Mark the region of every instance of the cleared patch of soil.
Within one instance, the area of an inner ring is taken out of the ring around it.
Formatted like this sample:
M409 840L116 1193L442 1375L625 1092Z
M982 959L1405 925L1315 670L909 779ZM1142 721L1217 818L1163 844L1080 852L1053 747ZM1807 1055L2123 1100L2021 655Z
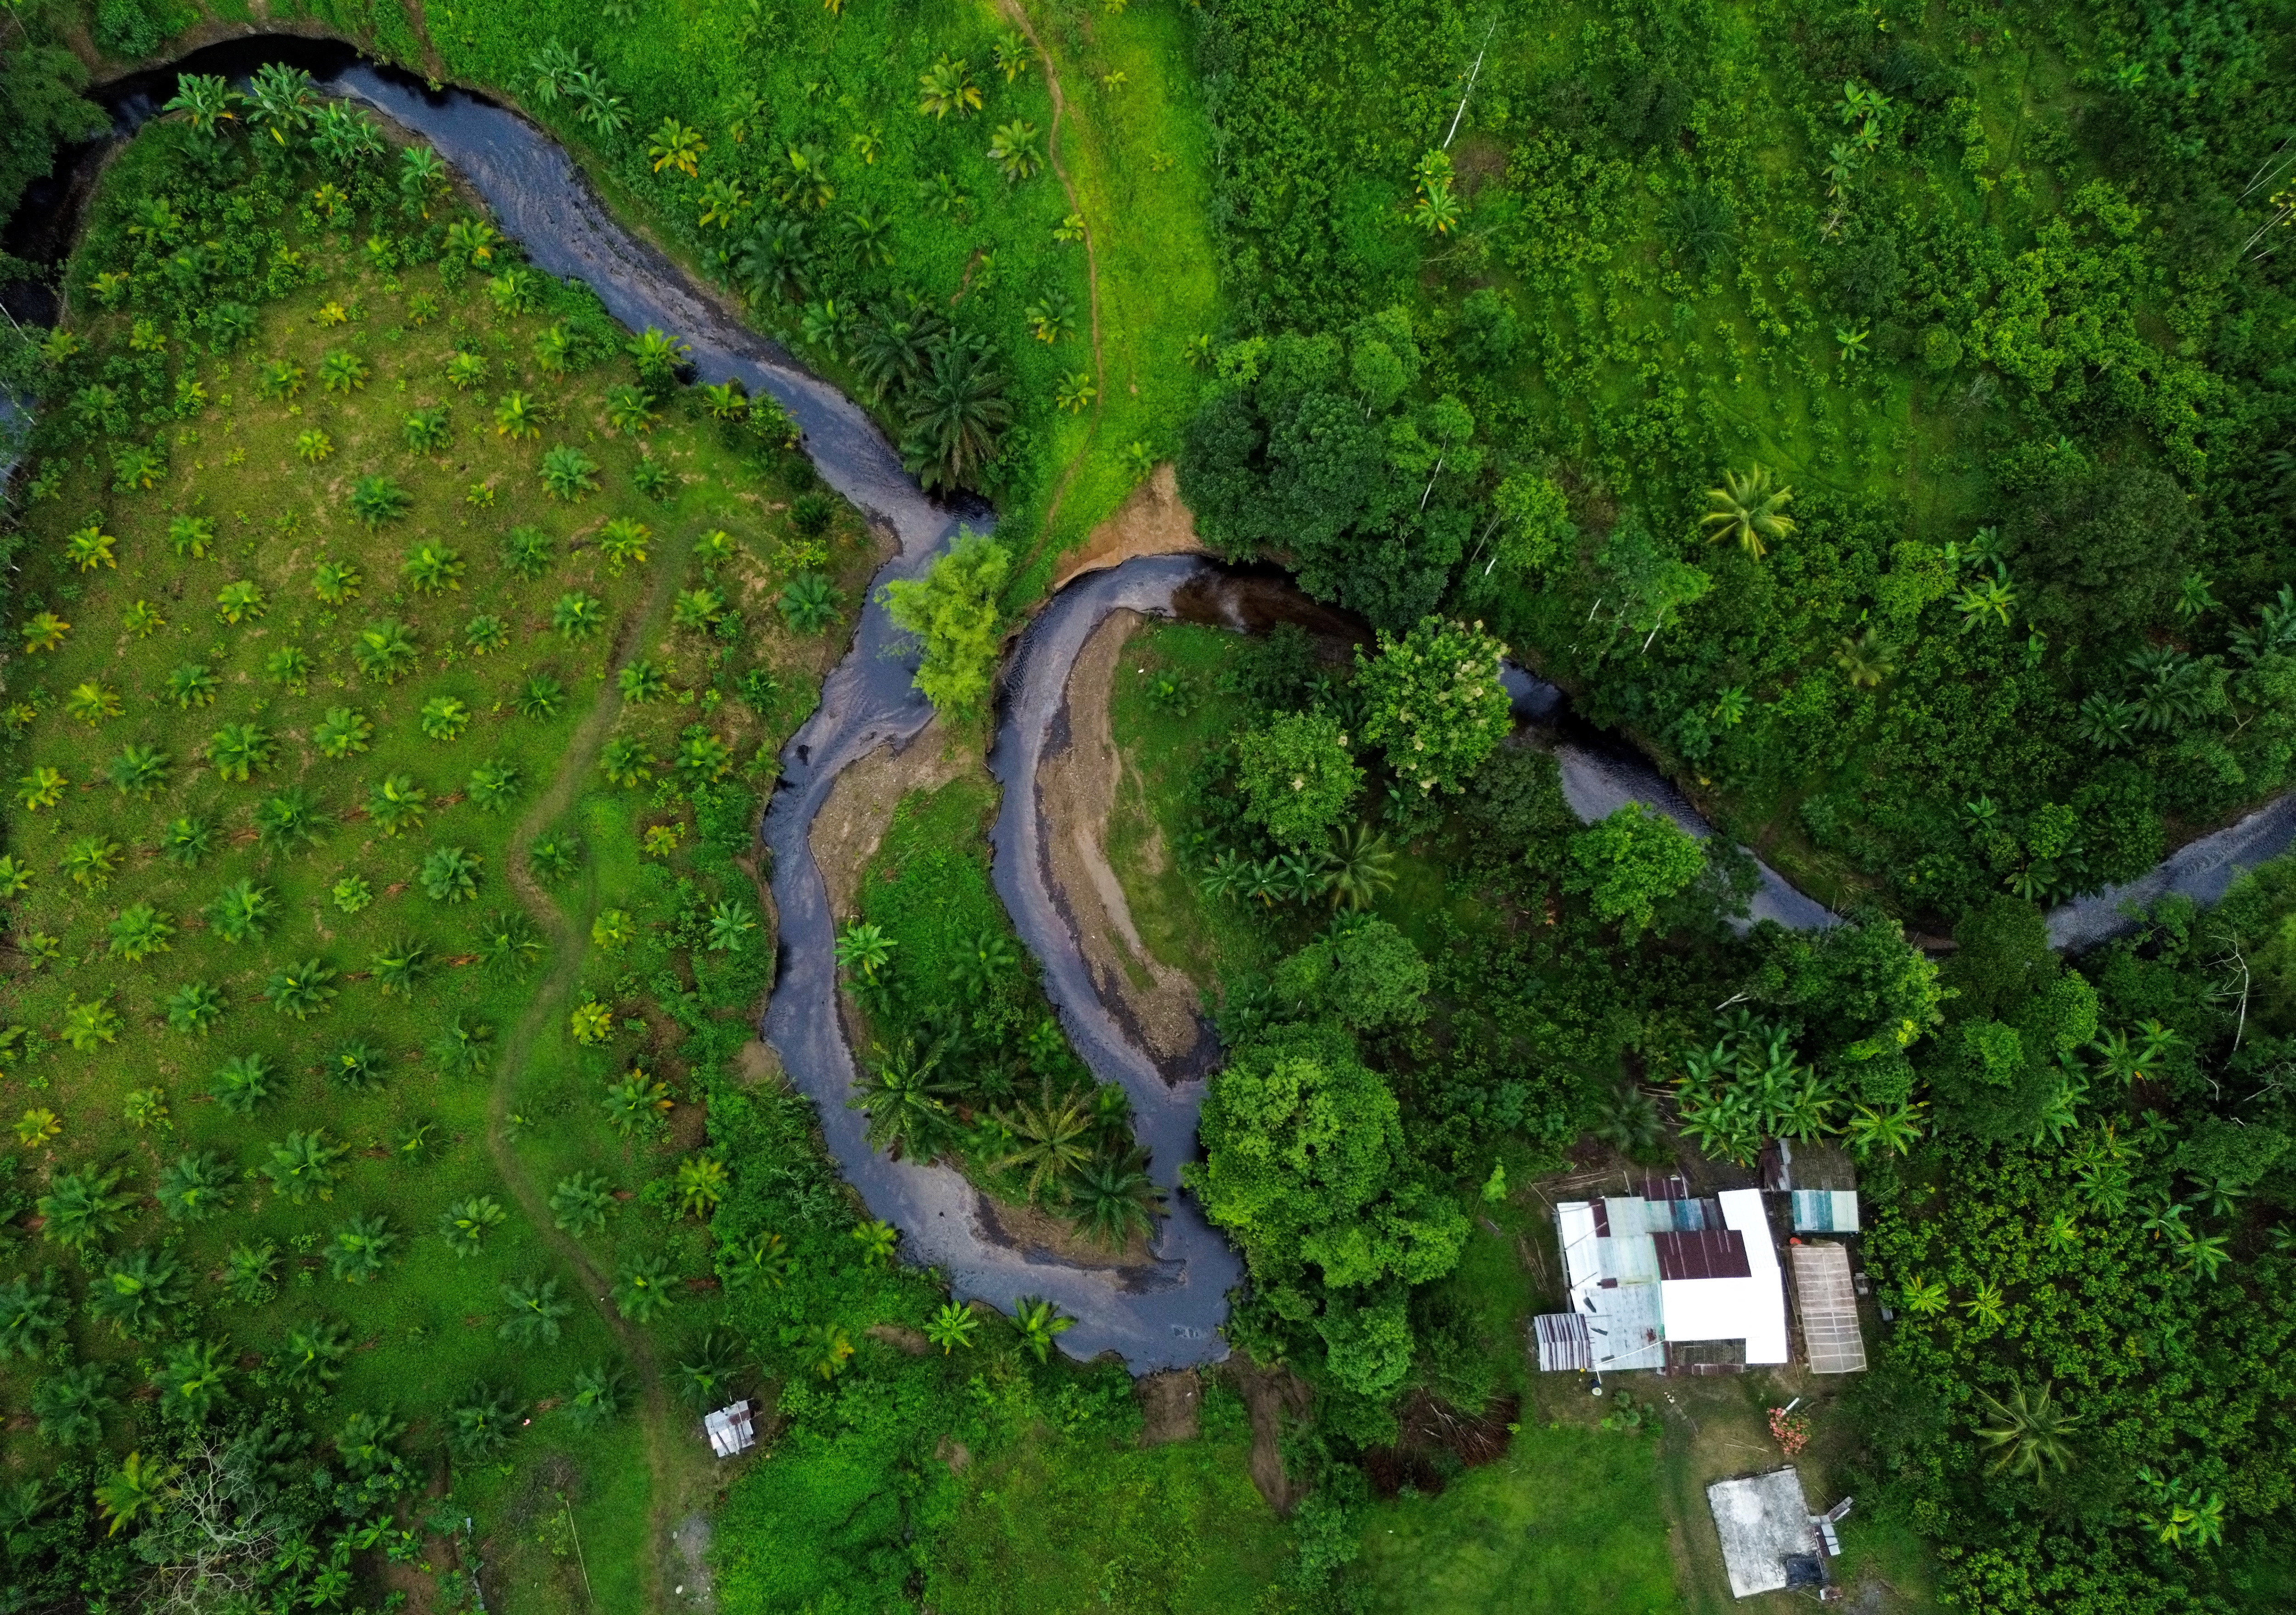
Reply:
M878 848L902 797L913 791L934 790L971 771L986 771L975 752L951 742L936 717L903 748L887 742L840 772L810 830L810 846L827 888L830 913L840 918L850 916L862 873Z
M1084 545L1063 558L1054 584L1054 592L1084 573L1112 567L1139 556L1204 552L1205 547L1196 535L1193 516L1178 496L1174 466L1168 462L1158 465L1149 480L1137 486L1121 507L1095 528Z
M1146 1447L1196 1439L1200 1433L1201 1381L1193 1369L1179 1369L1152 1373L1136 1381L1136 1390L1143 1408L1144 1422L1138 1444Z
M1080 947L1103 1002L1134 1031L1168 1078L1188 1074L1204 1038L1197 986L1185 973L1157 959L1141 939L1122 887L1106 855L1108 824L1123 774L1122 758L1111 738L1109 701L1127 640L1143 619L1128 609L1111 612L1086 641L1071 668L1055 743L1064 729L1066 742L1047 754L1038 768L1038 801L1056 899L1072 920Z
M1277 1515L1289 1518L1304 1496L1304 1489L1295 1490L1284 1472L1280 1447L1283 1416L1288 1411L1295 1419L1306 1416L1312 1400L1309 1388L1286 1367L1263 1368L1241 1350L1227 1359L1226 1371L1234 1373L1249 1411L1252 1435L1248 1465L1253 1483Z
M921 1331L899 1324L882 1323L868 1327L864 1332L870 1337L883 1341L907 1355L920 1357L927 1354L931 1348L929 1338Z
M685 1607L706 1611L715 1610L714 1586L708 1560L712 1534L709 1520L698 1511L681 1521L672 1533L677 1578L674 1584L676 1594Z
M772 1047L760 1039L752 1038L737 1052L735 1062L736 1072L741 1081L747 1086L781 1085L784 1080L784 1073L778 1058Z

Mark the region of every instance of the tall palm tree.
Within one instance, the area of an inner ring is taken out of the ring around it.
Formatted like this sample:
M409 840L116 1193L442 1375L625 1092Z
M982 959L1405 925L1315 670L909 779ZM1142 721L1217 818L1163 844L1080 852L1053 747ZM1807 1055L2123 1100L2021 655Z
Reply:
M1708 490L1709 508L1701 523L1710 529L1709 542L1734 541L1752 559L1761 559L1770 543L1780 541L1794 530L1795 521L1782 512L1794 495L1790 487L1774 486L1768 469L1757 464L1742 474L1725 470L1722 487Z
M1322 879L1335 908L1343 903L1356 910L1365 909L1394 887L1396 857L1385 835L1364 823L1340 832L1334 849L1327 856Z
M921 1054L913 1040L890 1056L882 1052L869 1086L849 1103L867 1115L867 1138L873 1148L916 1159L931 1159L945 1138L951 1122L946 1098L952 1089L939 1070L947 1049L945 1042L935 1042Z
M734 266L736 276L755 303L779 301L798 305L810 296L813 283L814 253L804 221L793 218L778 218L761 223L736 255Z
M865 326L853 353L856 367L874 400L882 400L889 392L905 396L919 385L928 373L935 343L946 339L947 324L938 315L919 304L899 311L881 308Z
M1091 1135L1097 1130L1097 1120L1086 1099L1073 1091L1056 1091L1048 1077L1041 1082L1038 1103L1019 1102L1010 1112L997 1111L995 1118L1014 1138L1014 1148L993 1163L996 1168L1025 1168L1029 1173L1027 1193L1032 1201L1039 1198L1046 1188L1082 1171L1092 1160Z
M2053 1386L2045 1382L2038 1390L2030 1391L2021 1385L2013 1388L2005 1402L1981 1391L1979 1396L1993 1422L1978 1426L1975 1434L1999 1452L1992 1468L2046 1484L2052 1470L2061 1472L2070 1468L2075 1456L2069 1437L2079 1422L2054 1401Z
M1068 1198L1085 1233L1110 1249L1120 1248L1135 1230L1152 1238L1163 1196L1144 1169L1144 1162L1136 1152L1123 1155L1102 1154L1077 1173L1068 1186Z
M908 396L909 414L901 448L909 469L927 488L952 488L971 484L995 453L996 436L1011 419L1011 406L1004 395L1004 381L982 344L951 336L934 346L928 370Z

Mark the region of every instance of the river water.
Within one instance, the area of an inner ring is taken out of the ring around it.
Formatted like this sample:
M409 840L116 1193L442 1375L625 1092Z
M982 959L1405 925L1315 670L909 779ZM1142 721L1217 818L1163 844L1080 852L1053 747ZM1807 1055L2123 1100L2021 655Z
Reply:
M863 410L733 316L669 259L616 222L554 139L516 113L463 90L430 91L410 75L370 65L338 42L260 36L226 42L97 91L125 136L171 94L176 70L242 78L267 61L286 61L428 140L462 173L539 267L585 282L633 330L656 325L686 340L699 381L738 380L789 408L824 480L893 533L898 551L878 574L849 652L824 683L819 707L788 746L762 827L778 914L778 972L762 1029L795 1085L816 1103L827 1146L873 1214L901 1229L906 1257L942 1269L957 1295L1009 1308L1022 1295L1049 1298L1077 1322L1060 1342L1073 1356L1117 1352L1136 1373L1218 1360L1227 1350L1218 1332L1241 1264L1188 1197L1174 1193L1149 1265L1123 1268L1073 1264L1005 1236L974 1189L949 1168L890 1160L870 1149L849 1099L857 1070L838 1015L832 919L808 833L840 770L881 745L910 742L931 715L911 682L914 660L876 600L876 584L921 572L964 525L988 531L992 512L927 496ZM1071 583L1034 619L1006 671L990 766L1004 793L992 835L995 884L1076 1048L1097 1077L1127 1089L1155 1181L1170 1190L1194 1148L1201 1080L1168 1083L1102 1002L1049 876L1035 778L1047 750L1063 743L1069 668L1095 626L1119 606L1168 616L1184 586L1218 593L1218 570L1193 557L1139 559ZM1556 752L1570 806L1590 823L1631 799L1653 807L1702 839L1712 829L1648 761L1623 743L1572 721L1561 691L1511 667L1506 679L1517 711ZM2062 906L2049 915L2053 940L2079 949L2128 930L2127 905L2177 892L2212 902L2236 874L2296 842L2296 797L2183 848L2140 881ZM65 253L107 142L70 152L54 176L33 187L1 240L20 256L55 263ZM1750 917L1806 929L1834 923L1834 916L1763 865ZM20 286L9 299L19 316L54 317Z

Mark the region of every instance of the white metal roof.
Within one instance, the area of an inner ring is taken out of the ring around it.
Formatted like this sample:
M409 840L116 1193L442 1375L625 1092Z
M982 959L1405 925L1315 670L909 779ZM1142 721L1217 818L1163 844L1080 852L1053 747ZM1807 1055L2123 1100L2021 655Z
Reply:
M1726 1226L1742 1234L1750 1273L1746 1277L1670 1280L1660 1284L1666 1337L1677 1340L1744 1340L1749 1365L1784 1364L1789 1357L1782 1275L1759 1190L1735 1190L1718 1194Z

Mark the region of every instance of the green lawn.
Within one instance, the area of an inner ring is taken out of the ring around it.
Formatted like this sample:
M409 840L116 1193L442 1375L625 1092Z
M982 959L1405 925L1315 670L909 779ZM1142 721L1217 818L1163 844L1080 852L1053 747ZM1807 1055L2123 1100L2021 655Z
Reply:
M1249 1438L1241 1405L1232 1393L1216 1387L1206 1394L1207 1431L1199 1439L1144 1448L1059 1436L1040 1425L1008 1455L968 1470L954 1508L932 1544L924 1603L945 1615L998 1615L1024 1597L1028 1608L1053 1615L1105 1611L1237 1615L1268 1608L1290 1556L1291 1533L1255 1490L1245 1469Z
M1596 1430L1533 1425L1520 1431L1505 1458L1456 1477L1439 1496L1407 1496L1369 1510L1358 1570L1370 1611L1387 1615L1665 1615L1681 1610L1659 1497L1657 1443Z

